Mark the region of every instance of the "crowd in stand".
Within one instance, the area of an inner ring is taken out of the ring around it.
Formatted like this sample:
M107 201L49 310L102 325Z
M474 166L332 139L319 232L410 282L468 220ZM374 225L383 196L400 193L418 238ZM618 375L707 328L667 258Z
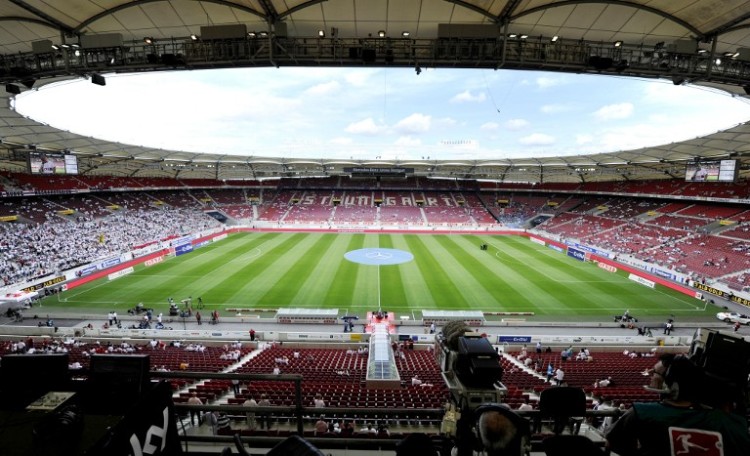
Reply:
M129 251L136 246L182 234L191 233L218 227L220 223L195 209L176 208L117 212L105 217L94 219L83 215L75 220L60 219L35 225L22 223L0 223L0 286L18 283L68 270L97 260Z

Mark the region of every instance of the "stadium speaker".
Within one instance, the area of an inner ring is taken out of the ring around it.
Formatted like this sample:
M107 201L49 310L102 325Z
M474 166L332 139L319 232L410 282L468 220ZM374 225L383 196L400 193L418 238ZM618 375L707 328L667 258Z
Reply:
M371 63L375 62L376 58L376 53L375 49L363 49L362 52L362 60L366 63Z
M613 59L597 56L591 56L589 59L589 65L593 67L597 70L604 70L612 67L614 62L613 63Z
M14 84L6 84L5 89L7 93L16 95L21 93L21 88L18 86Z
M106 85L106 81L104 77L102 75L95 73L94 72L91 76L91 81L92 83L97 85L104 86Z

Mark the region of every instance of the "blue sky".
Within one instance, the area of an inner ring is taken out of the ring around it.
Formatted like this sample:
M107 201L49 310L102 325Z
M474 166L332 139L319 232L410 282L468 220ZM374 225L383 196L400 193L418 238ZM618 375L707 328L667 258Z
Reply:
M555 156L618 151L675 142L709 134L750 120L750 104L742 98L698 87L676 86L670 81L507 70L423 69L419 76L413 69L393 68L265 68L187 71L106 76L106 87L81 80L45 86L17 97L16 109L23 114L50 125L84 135L150 147L210 153L278 157L365 159L484 159Z

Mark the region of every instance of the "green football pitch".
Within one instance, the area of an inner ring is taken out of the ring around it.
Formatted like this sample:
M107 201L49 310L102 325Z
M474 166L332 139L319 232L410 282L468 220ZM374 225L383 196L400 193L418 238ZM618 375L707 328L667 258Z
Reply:
M588 320L622 314L627 308L632 315L658 319L678 316L705 319L717 311L696 299L658 285L653 289L629 280L625 271L608 272L591 263L584 263L518 236L461 235L280 233L241 233L150 267L138 266L133 273L110 281L105 278L65 292L52 299L45 300L45 306L123 312L140 303L166 314L168 297L180 303L181 299L201 297L207 309L246 308L250 309L301 308L338 308L339 312L363 315L368 310L382 309L419 318L422 310L479 310L487 312L518 311L535 313L533 318L565 321ZM400 264L381 264L380 259L389 260L394 255ZM360 254L353 261L344 256L357 250ZM480 244L487 244L487 250L480 250Z

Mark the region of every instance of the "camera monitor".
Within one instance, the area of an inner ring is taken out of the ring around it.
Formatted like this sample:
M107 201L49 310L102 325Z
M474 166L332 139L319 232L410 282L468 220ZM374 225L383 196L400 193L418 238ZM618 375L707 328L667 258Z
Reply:
M69 358L67 354L10 354L2 357L2 364L0 368L0 393L4 399L0 402L3 408L16 409L22 409L38 398L52 391L68 391L70 387L70 381L68 369L68 362Z

